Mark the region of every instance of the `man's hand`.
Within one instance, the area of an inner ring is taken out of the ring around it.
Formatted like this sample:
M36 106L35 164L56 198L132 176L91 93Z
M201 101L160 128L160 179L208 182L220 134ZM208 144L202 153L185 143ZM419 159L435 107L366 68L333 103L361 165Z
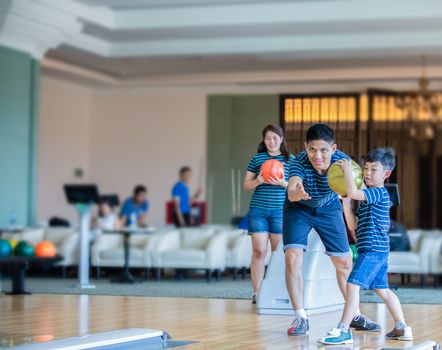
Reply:
M311 199L310 195L305 191L302 182L298 182L295 188L289 188L288 191L288 197L289 201L294 202L302 200L307 200Z

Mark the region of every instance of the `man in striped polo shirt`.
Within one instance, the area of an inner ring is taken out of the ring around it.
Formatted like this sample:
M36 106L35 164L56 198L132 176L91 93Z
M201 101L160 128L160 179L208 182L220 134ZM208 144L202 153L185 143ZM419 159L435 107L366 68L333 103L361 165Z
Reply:
M286 285L294 308L295 318L287 332L293 336L305 335L309 330L309 324L303 304L303 282L302 269L303 251L307 248L308 235L312 227L318 233L336 270L338 284L345 300L346 294L346 282L351 270L352 260L349 251L349 244L339 196L330 189L327 182L326 173L331 164L341 159L350 159L346 154L338 150L334 138L334 131L327 124L315 124L309 128L306 134L305 151L299 153L291 163L289 181L284 209L283 228L283 238L286 268ZM363 330L379 331L380 327L358 312L351 324L352 327Z
M367 289L373 289L385 302L395 321L395 327L390 333L386 334L386 339L403 340L413 340L411 328L406 325L401 306L397 297L388 287L388 270L389 238L388 233L390 225L389 211L390 207L390 198L388 192L384 186L385 179L389 177L395 166L395 154L392 148L378 148L368 154L365 160L364 173L364 181L367 187L366 189L358 189L352 178L350 160L341 160L337 162L344 171L345 182L348 195L343 200L345 218L350 229L357 230L358 236L357 242L358 258L348 279L346 290L347 294L346 302L342 317L336 329L332 329L327 336L317 341L324 344L353 344L352 333L349 328L358 306L360 288ZM351 199L362 201L355 215L352 210Z

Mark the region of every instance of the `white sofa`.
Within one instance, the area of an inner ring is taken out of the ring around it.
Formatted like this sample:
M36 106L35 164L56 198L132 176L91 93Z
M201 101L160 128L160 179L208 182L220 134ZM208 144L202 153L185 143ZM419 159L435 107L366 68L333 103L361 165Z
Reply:
M162 268L183 269L202 269L206 271L206 276L209 283L213 272L215 272L219 280L220 272L224 270L226 266L227 240L227 233L208 227L203 228L186 228L179 231L166 233L159 241L152 255L153 262L153 266L157 268L157 271Z
M247 270L250 266L252 254L251 236L245 231L228 226L212 225L206 225L198 228L186 228L182 229L166 228L149 235L137 235L131 236L130 267L147 268L154 268L158 280L161 276L161 272L165 269L174 269L180 278L187 269L206 270L208 281L214 271L218 278L221 271L227 268L233 270L233 278L237 278L237 272L241 271L244 279ZM98 276L100 267L122 267L124 263L123 237L113 234L101 234L93 245L91 254L92 266L96 268ZM270 242L266 259L267 265L271 255Z
M435 253L438 234L435 230L429 230L414 229L406 231L410 241L411 251L394 251L390 252L388 261L389 267L388 272L401 274L403 283L405 275L416 274L421 275L421 283L424 284L426 276L428 276L431 272L431 268L432 260L436 260Z
M92 266L96 268L97 279L99 277L101 267L124 267L124 237L119 234L99 234L92 246L91 253L91 258ZM152 268L152 255L159 241L166 232L161 231L151 234L146 234L132 235L129 242L130 246L129 259L129 268L146 268L146 279L148 275L147 269Z
M250 267L252 256L252 245L251 236L247 234L247 231L240 229L226 229L219 232L224 232L227 236L226 268L232 269L233 273L233 279L236 279L238 270L240 270L242 274L242 278L245 279L245 275L246 269Z
M41 228L26 228L25 230L20 233L14 234L10 233L6 233L3 238L10 239L15 239L19 241L23 240L33 245L34 246L44 239L45 233L45 229Z
M430 275L433 275L437 284L442 276L442 231L438 230L433 232L433 236L432 251L430 255Z
M79 235L78 231L73 228L54 228L45 228L44 239L51 241L55 245L57 249L57 253L63 256L63 260L58 263L57 266L61 266L63 270L62 269L64 278L66 273L66 268L70 266L77 266L79 261Z

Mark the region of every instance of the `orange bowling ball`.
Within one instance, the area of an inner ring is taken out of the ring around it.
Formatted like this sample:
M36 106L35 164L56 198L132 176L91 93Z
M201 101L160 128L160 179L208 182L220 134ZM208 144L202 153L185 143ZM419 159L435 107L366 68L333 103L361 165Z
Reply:
M52 242L48 241L42 241L36 245L35 250L35 255L39 257L54 257L56 254L56 248L54 244Z
M275 159L269 159L262 164L261 169L261 174L265 181L270 181L272 177L273 178L278 179L282 179L284 176L284 167L283 163Z

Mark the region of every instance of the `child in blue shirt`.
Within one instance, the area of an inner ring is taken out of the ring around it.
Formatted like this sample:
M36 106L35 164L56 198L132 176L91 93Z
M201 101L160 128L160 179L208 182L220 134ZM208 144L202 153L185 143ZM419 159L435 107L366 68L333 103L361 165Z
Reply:
M342 317L336 329L332 329L327 336L317 341L324 344L353 344L353 339L349 327L359 304L359 294L360 288L374 290L386 304L395 321L395 328L385 336L388 340L413 340L411 328L406 325L402 309L398 298L388 287L388 266L389 244L388 232L390 224L389 212L390 204L390 198L388 192L384 186L384 182L391 174L395 166L395 151L391 148L378 148L368 154L365 160L364 171L364 181L367 188L358 190L352 177L351 160L343 159L336 162L343 168L346 187L348 195L343 200L344 212L348 227L353 230L357 229L357 242L358 258L347 281L347 295L346 302ZM363 201L354 215L351 206L351 199Z

